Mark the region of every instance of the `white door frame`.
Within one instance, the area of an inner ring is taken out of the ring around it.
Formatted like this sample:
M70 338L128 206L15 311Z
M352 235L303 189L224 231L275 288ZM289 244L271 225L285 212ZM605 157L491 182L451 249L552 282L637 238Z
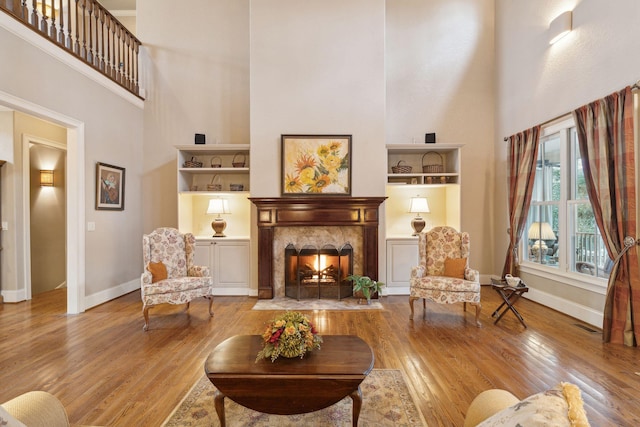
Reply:
M85 312L85 231L84 227L85 219L85 168L84 153L85 149L84 132L84 123L75 119L4 92L0 90L0 104L17 111L52 122L67 128L67 141L66 145L67 153L66 197L66 240L67 252L66 263L67 285L67 311L70 315ZM22 223L23 231L16 228L16 232L25 235L28 228L28 223ZM16 212L16 218L24 218L24 212ZM23 183L22 195L18 194L23 200L27 197L25 193ZM14 168L21 168L25 166L14 164ZM22 265L26 265L28 260L23 258ZM24 211L24 206L20 206L20 210ZM26 291L30 293L30 286ZM21 283L25 284L24 277Z
M55 148L65 152L65 164L66 162L66 153L67 149L66 145L58 142L45 139L26 133L22 135L22 181L23 207L22 211L23 215L24 233L22 233L23 239L22 247L23 247L23 282L25 286L25 293L27 301L32 299L31 266L31 258L30 235L31 229L30 225L31 201L29 196L31 191L30 182L30 145L33 143ZM65 178L65 197L67 192L66 185L66 175Z

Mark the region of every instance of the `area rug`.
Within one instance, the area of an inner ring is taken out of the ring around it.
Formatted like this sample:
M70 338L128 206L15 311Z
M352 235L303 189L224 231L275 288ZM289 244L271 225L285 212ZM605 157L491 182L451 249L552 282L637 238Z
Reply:
M341 300L323 299L310 299L298 300L291 298L276 298L272 299L262 299L257 301L253 308L255 310L359 310L384 309L380 301L372 300L370 305L365 302L360 303L358 298L345 298Z
M427 425L417 407L400 370L383 370L373 369L361 385L363 400L358 426L404 426L409 427ZM242 426L260 427L337 426L352 426L352 401L349 396L334 405L319 411L306 414L285 416L264 414L242 407L229 399L225 399L226 425L231 427ZM163 424L163 427L221 426L214 407L214 395L215 389L206 376L202 377Z

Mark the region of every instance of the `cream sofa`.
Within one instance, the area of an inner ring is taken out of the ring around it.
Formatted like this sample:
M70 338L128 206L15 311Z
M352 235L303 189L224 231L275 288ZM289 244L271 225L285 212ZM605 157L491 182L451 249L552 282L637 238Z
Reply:
M481 393L472 401L465 418L464 427L490 427L522 425L520 426L550 425L557 427L569 426L574 427L588 427L589 423L583 405L580 389L573 384L561 382L557 386L521 400L506 390L496 389L487 390Z
M21 395L0 405L0 425L4 427L20 427L24 426L31 427L68 427L70 426L65 408L57 398L48 392L40 391L31 391Z

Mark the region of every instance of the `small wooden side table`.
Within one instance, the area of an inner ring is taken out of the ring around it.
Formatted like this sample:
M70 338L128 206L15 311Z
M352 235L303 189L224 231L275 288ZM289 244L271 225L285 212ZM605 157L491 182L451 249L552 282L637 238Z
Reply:
M529 289L523 281L521 280L519 285L514 287L507 284L506 280L502 279L491 278L491 282L492 287L501 297L503 301L497 309L493 312L492 317L497 317L493 324L497 324L500 319L509 311L513 312L523 326L527 328L522 316L514 306L515 302L519 299L522 294L528 292Z

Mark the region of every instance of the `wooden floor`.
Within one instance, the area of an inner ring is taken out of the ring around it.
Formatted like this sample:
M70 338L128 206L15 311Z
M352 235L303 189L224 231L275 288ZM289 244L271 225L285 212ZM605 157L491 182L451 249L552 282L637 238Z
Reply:
M491 388L505 388L522 398L549 388L561 381L571 382L581 387L588 415L593 426L640 426L640 354L638 349L601 343L601 331L530 301L520 300L517 304L528 326L526 330L510 312L495 326L491 314L500 301L490 287L483 286L482 329L474 325L473 307L463 314L462 305L429 305L426 320L422 320L420 303L414 321L409 320L408 297L383 297L384 310L307 312L321 334L356 334L373 346L376 368L402 369L429 426L461 426L469 403L481 391ZM203 364L210 351L223 340L235 334L259 334L276 312L251 310L256 299L247 297L217 297L214 302L215 318L208 318L206 300L193 302L188 313L182 305L152 308L150 330L144 333L139 292L134 292L78 315L65 315L65 291L52 291L27 302L0 305L0 403L29 390L46 390L57 396L66 407L72 423L108 426L159 426L203 373Z

